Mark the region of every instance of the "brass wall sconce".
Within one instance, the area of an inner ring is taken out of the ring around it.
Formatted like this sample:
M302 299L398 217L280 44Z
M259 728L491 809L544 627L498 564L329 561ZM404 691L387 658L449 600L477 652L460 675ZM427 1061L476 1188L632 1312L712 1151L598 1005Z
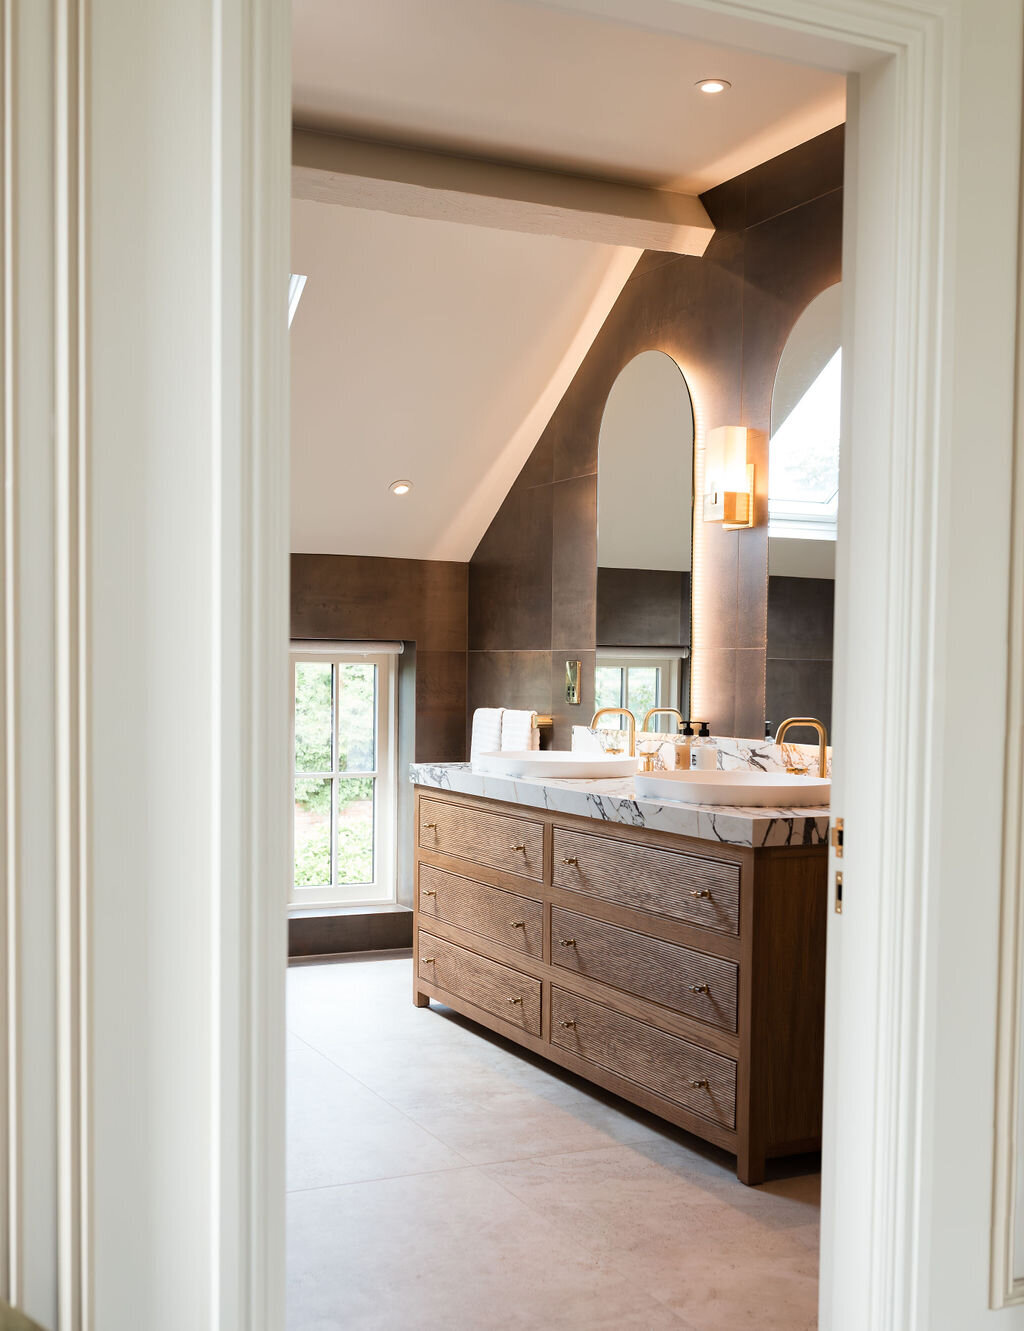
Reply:
M747 428L740 426L720 426L708 431L705 446L705 487L703 516L705 522L718 522L727 530L754 527L754 464L747 461Z

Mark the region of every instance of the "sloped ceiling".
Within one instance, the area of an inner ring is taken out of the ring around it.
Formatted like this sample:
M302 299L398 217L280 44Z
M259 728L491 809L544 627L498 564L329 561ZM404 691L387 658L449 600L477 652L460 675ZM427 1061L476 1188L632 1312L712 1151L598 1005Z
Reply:
M637 260L639 251L294 201L292 271L309 275L292 330L292 547L294 551L468 560L530 452ZM832 73L515 0L293 0L293 103L295 124L352 135L685 191L703 190L834 126L844 118L844 82ZM711 74L732 80L732 91L712 99L693 90L694 80ZM414 481L412 494L396 499L387 486L401 476Z
M639 256L638 251L344 208L305 201L292 201L292 267L309 277L291 329L292 550L298 552L468 560L551 415ZM413 480L412 493L396 498L387 488L398 477Z

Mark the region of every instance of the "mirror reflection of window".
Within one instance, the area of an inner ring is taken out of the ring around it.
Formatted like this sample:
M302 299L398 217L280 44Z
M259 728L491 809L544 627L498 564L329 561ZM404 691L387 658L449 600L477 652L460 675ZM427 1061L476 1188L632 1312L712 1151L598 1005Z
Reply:
M772 427L769 456L769 527L770 537L835 540L838 509L841 382L840 313L841 289L838 283L822 292L802 313L788 339L779 364L772 400Z
M652 350L639 354L622 369L609 394L602 419L599 444L598 501L597 662L595 708L627 706L640 722L651 707L670 706L688 713L694 420L688 387L677 362L666 353ZM672 728L666 718L661 718L661 728Z

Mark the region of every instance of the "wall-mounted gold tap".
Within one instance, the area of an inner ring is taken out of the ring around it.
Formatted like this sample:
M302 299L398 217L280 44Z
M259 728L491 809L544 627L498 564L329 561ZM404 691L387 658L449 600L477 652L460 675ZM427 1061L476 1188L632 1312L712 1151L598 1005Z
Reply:
M648 710L640 727L641 732L646 731L648 723L653 716L664 714L674 716L678 723L679 730L683 729L685 722L680 711L674 708L664 707L656 707Z
M827 733L824 725L818 719L809 717L792 717L785 720L779 727L776 733L775 743L781 747L785 735L789 729L802 726L811 727L817 731L819 738L819 776L823 778L827 775ZM787 773L798 774L806 769L791 768L787 767Z
M616 715L627 718L627 728L629 736L629 756L636 756L636 717L629 709L618 707L606 707L600 709L593 715L590 725L591 729L595 728L599 719L607 715Z

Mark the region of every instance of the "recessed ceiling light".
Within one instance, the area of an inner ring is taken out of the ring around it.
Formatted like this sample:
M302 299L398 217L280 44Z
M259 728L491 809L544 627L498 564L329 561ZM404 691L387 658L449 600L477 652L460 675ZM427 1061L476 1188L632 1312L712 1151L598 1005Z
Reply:
M406 479L400 479L390 483L389 490L396 495L404 495L410 492L413 487L412 482Z
M730 82L720 78L710 78L698 81L695 86L701 91L707 94L717 94L728 90L731 86Z

